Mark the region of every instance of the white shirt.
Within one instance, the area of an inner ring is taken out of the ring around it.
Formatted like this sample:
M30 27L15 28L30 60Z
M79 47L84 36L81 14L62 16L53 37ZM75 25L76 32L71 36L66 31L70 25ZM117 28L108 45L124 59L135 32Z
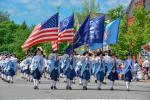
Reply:
M132 68L133 71L137 71L139 67L139 66L136 62Z
M107 63L112 63L112 59L113 60L110 56L106 55L105 57L104 55L104 62Z
M149 67L150 65L150 64L149 60L145 60L143 63L143 67Z

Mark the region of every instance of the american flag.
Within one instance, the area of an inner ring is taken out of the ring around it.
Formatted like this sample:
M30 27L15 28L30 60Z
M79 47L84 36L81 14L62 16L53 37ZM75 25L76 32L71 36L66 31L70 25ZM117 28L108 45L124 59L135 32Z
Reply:
M58 49L58 41L53 41L51 42L52 48L53 51L57 51Z
M58 36L58 41L53 41L51 42L53 51L54 51L58 50L58 46L60 42L65 42L65 41L69 42L73 42L74 34L74 15L72 15L66 18L62 21L60 22L60 26Z
M56 13L56 14L49 18L47 21L42 24L38 24L33 30L31 34L23 45L23 47L22 45L23 50L27 50L34 45L39 44L37 43L48 42L58 40L58 13Z

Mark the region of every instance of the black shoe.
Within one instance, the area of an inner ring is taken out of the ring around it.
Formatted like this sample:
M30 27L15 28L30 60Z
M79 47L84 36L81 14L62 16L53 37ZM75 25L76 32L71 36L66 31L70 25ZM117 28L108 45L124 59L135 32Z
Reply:
M10 81L6 81L9 83L10 83Z
M75 84L75 80L74 82L71 83Z
M22 77L22 79L25 79L25 77Z
M83 86L83 90L85 90L85 86Z
M37 85L36 88L37 89L39 89Z
M69 86L69 90L72 90L71 86L70 88Z
M34 86L34 89L36 89L36 86Z
M35 89L39 89L38 86L35 86Z
M51 86L51 89L53 89L53 86Z
M87 90L87 87L85 87L85 90Z
M108 84L106 82L102 82L102 84Z
M67 83L67 81L64 81L64 83Z
M127 89L127 91L130 91L130 89Z
M70 89L69 88L68 84L66 87L66 90Z
M13 81L10 82L13 84Z
M114 89L115 88L111 88L109 89L113 91Z
M95 80L95 83L97 83L97 80Z
M54 89L57 90L56 86L54 86Z
M87 87L85 86L83 86L83 90L87 90Z
M101 90L101 88L97 88L97 90Z

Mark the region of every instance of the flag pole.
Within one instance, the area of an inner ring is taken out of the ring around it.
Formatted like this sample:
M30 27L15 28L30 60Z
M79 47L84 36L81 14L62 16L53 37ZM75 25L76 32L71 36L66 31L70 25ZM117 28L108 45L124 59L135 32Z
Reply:
M90 8L91 1L89 1L89 17L91 12L91 6ZM89 50L88 45L87 43L86 48L88 51L89 54ZM88 34L88 42L89 44L89 40L90 34ZM90 31L90 26L89 29L88 31Z
M73 49L74 44L74 40L73 38L72 45L71 49L72 49L71 53L73 58L72 59L73 61L74 55L73 51L74 53L74 47ZM73 10L73 17L74 19L74 8ZM74 22L73 25L74 26ZM73 20L73 21L74 21L75 20ZM74 28L75 27L73 27L73 28ZM73 66L73 65L72 64L72 66Z
M59 48L58 43L58 39L59 37L57 37L57 42L56 40L57 48L57 54L58 52ZM60 6L59 4L58 6L56 6L58 14L59 14ZM59 28L59 25L58 23L58 27ZM58 36L59 33L56 35ZM59 17L59 15L57 16ZM58 31L60 30L58 29ZM58 18L58 19L59 19L60 18ZM58 20L58 22L59 22L59 21ZM57 55L57 56L58 56L59 55Z

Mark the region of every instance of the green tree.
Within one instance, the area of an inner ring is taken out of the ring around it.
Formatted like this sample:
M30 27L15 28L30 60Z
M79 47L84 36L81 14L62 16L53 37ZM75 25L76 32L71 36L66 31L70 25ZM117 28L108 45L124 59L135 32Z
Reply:
M124 11L124 7L121 5L119 5L119 6L115 8L108 11L108 16L109 16L111 21L117 19L119 17L124 15L125 14Z
M24 53L21 47L24 43L25 41L28 37L31 32L32 28L22 29L19 27L18 27L14 35L13 41L14 41L11 46L12 46L12 52L13 52L18 56L16 57L21 58L25 56L26 55L25 52Z
M0 21L1 19L0 26L0 46L1 44L0 48L0 52L5 51L9 51L11 53L15 53L19 59L20 58L21 58L25 56L25 53L23 52L21 47L31 32L32 28L31 26L31 28L26 25L25 20L20 26L19 24L15 24L14 22L9 20L9 14L5 12L0 12L0 19L1 17Z
M28 27L25 21L23 21L23 22L20 26L21 29L25 29L28 28Z
M113 52L117 52L118 53L120 58L124 58L124 56L127 52L131 52L134 56L135 55L139 53L141 49L141 45L142 45L150 41L150 33L149 35L150 27L149 29L150 25L150 21L149 23L150 20L149 11L147 11L143 8L138 8L133 11L135 19L134 23L132 25L128 26L127 23L127 15L123 13L120 27L119 38L118 44L116 45L111 46L111 47L113 51ZM114 15L109 14L111 19L115 18L119 17ZM111 11L113 12L112 9Z
M3 21L5 22L1 22L0 25L0 43L1 45L5 44L9 44L13 42L13 35L17 27L17 26L14 22L10 21Z
M90 18L94 18L100 11L100 3L96 2L96 0L84 0L82 4L83 5L82 10L81 12L75 12L76 15L78 20L79 20L80 24L82 23L87 15L90 15Z
M127 35L127 38L133 37L128 41L130 42L129 45L129 50L132 51L133 54L137 54L139 53L141 49L141 45L142 45L150 41L150 33L146 30L149 30L149 27L147 26L150 26L150 20L149 11L146 10L142 7L140 8L135 9L133 15L134 13L135 20L133 24L128 28L128 34L130 35Z

